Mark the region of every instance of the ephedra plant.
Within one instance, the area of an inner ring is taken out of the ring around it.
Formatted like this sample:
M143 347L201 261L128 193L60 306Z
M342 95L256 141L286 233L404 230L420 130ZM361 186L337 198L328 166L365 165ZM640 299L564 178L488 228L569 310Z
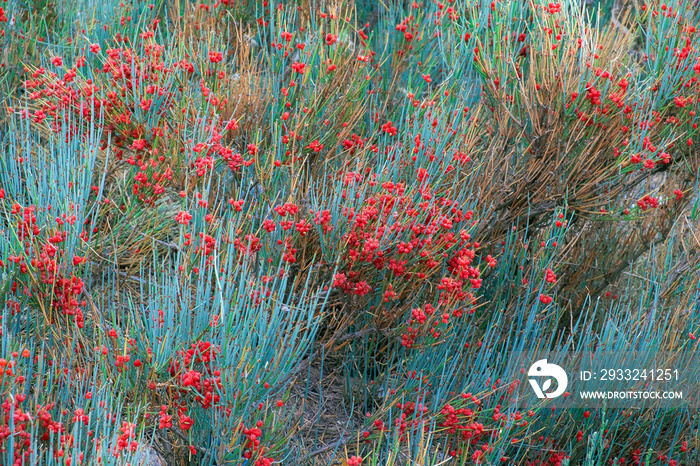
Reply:
M383 2L117 1L7 2L0 4L2 119L0 130L0 304L2 311L0 450L3 465L192 464L507 465L695 465L700 459L698 404L691 398L674 405L646 404L620 409L600 403L586 407L548 400L522 403L527 374L517 354L605 355L612 367L625 367L649 355L664 354L679 368L696 369L700 320L697 108L700 70L700 10L695 2L461 1ZM688 394L700 385L686 373Z

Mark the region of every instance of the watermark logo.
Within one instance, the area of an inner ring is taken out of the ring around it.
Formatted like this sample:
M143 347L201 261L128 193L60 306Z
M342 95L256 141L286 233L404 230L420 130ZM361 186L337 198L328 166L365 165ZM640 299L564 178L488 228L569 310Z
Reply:
M547 363L547 359L542 359L535 362L530 368L528 372L528 380L538 398L542 399L547 398L555 398L561 396L566 390L568 382L568 378L566 373L559 365ZM552 385L552 379L556 380L556 390L549 392ZM543 380L541 387L538 380Z

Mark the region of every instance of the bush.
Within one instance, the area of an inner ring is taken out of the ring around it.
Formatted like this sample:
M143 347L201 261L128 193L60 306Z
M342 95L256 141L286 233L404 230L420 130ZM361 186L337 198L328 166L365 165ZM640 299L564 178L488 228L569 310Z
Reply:
M141 464L148 459L169 464L364 464L691 465L699 462L696 337L700 331L699 161L697 127L700 10L694 2L587 5L576 1L327 3L211 2L18 2L9 0L0 12L3 101L0 178L0 303L2 310L0 449L4 464ZM575 405L568 395L559 401L522 399L527 357L580 361L592 354L616 368L634 367L660 355L683 371L687 399L672 406Z

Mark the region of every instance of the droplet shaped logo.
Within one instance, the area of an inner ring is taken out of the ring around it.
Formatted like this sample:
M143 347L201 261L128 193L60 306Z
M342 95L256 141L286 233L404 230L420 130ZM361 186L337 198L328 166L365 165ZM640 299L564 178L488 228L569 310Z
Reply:
M542 359L535 362L530 368L528 372L528 379L537 397L541 399L548 398L555 398L561 396L565 391L568 384L568 377L565 371L559 365L547 363L547 359ZM554 390L550 392L553 379L557 382ZM540 380L542 383L540 386Z

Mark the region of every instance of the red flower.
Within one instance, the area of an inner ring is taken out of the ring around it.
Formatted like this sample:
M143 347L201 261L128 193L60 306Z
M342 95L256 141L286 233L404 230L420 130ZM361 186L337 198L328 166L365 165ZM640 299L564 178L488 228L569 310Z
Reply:
M218 63L222 61L223 59L223 55L221 52L211 51L209 53L209 58L212 64L213 63Z
M133 141L132 148L135 150L140 150L144 149L146 145L146 141L142 139L137 139Z
M192 217L192 215L187 212L183 211L179 211L175 218L176 221L184 225L188 225Z
M185 431L191 429L194 424L194 423L193 419L188 416L184 414L180 415L180 427Z

